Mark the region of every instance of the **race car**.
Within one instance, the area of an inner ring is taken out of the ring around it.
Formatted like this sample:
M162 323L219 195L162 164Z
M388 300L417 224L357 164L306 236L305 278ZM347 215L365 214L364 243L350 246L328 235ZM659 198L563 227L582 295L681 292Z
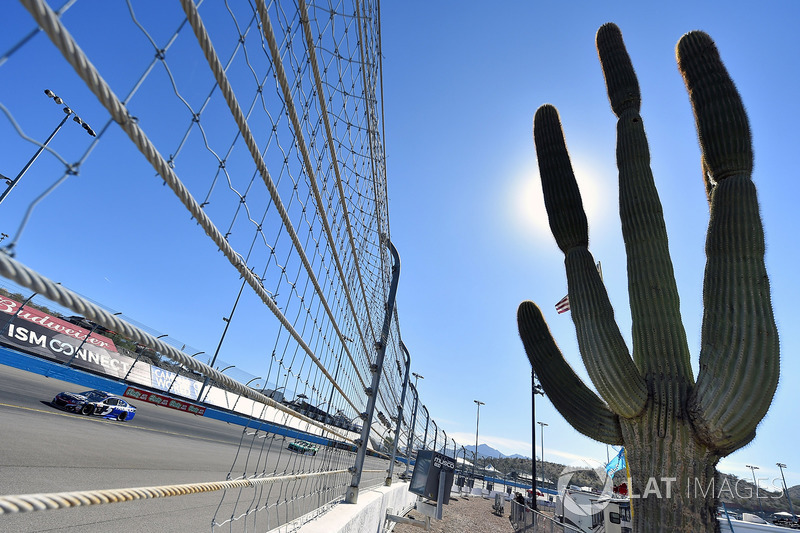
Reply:
M91 390L79 393L63 392L56 395L51 403L52 405L72 412L103 417L109 419L115 419L121 421L130 420L135 416L136 407L130 404L123 398L98 390Z
M287 448L290 450L295 451L302 454L315 456L318 450L318 446L302 440L297 440L289 444Z

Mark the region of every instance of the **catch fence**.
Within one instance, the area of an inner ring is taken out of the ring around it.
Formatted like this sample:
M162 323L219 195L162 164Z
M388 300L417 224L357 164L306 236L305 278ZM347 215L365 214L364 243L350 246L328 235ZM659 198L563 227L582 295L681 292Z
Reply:
M418 448L434 448L454 456L457 446L431 416L410 380L410 353L402 344L395 295L401 263L391 242L383 122L380 10L376 1L226 1L64 2L52 7L42 0L4 4L0 65L0 125L7 154L0 170L7 179L0 206L0 275L4 276L1 343L25 352L104 375L199 406L210 405L242 415L248 419L225 480L207 480L202 489L222 492L218 506L207 510L212 529L289 529L359 488L380 484L406 468L389 466L392 455L413 457ZM19 495L0 499L0 513L15 513L126 500L106 495ZM152 326L165 317L203 338L186 344L96 302L132 301ZM267 430L275 425L298 431L319 448L316 454L288 454L288 438ZM133 487L128 494L169 496L196 492L196 488ZM50 342L66 328L75 335ZM31 479L28 492L41 492Z

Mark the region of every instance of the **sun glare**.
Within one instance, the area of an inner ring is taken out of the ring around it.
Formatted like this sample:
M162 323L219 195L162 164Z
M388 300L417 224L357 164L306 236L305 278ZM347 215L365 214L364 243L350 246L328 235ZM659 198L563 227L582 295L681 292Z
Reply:
M543 199L541 184L538 169L534 163L521 170L510 182L508 205L512 207L509 211L511 223L519 237L532 240L538 243L553 243ZM581 194L583 203L588 219L591 232L602 231L605 225L614 221L618 211L616 193L616 175L608 177L608 172L587 160L573 161L573 167Z

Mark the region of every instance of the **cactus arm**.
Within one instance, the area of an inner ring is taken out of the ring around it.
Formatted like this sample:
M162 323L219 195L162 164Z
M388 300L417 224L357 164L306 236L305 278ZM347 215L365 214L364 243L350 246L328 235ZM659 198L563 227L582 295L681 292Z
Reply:
M577 334L580 351L589 376L601 396L616 414L629 418L637 416L643 410L648 394L644 380L629 354L614 317L613 310L588 248L588 226L580 195L568 155L557 110L552 105L544 105L537 110L534 121L534 137L545 203L552 232L560 249L564 252L571 311Z
M627 257L628 288L632 319L633 359L648 381L655 375L659 381L679 381L692 384L693 380L689 348L680 313L680 301L672 262L669 254L667 233L661 205L650 166L650 155L640 110L641 97L637 78L618 26L608 22L597 31L596 44L605 79L611 107L618 118L617 129L617 161L619 172L619 192L620 216Z
M619 419L597 395L583 383L563 357L552 336L539 308L532 302L526 301L519 306L517 318L520 334L528 357L548 397L559 412L576 430L589 437L604 443L618 445L623 443Z
M771 305L770 290L764 259L765 246L755 187L751 179L753 160L749 126L743 104L711 38L702 32L691 32L680 40L677 51L678 63L692 101L703 158L704 178L710 191L711 212L706 244L707 261L703 289L704 313L701 335L700 372L689 405L690 416L700 438L713 447L728 453L744 445L752 439L756 427L769 408L779 379L779 339Z

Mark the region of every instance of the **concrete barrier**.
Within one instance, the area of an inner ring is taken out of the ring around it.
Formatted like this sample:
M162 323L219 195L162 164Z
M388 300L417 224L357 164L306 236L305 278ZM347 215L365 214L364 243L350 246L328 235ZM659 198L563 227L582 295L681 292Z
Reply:
M483 497L488 499L490 491L487 490L482 488L477 487L473 487L471 491L471 495Z
M413 508L417 496L407 491L409 484L405 482L394 482L390 488L384 486L360 491L357 504L338 503L331 510L299 528L298 533L379 533L383 531L387 509L391 509L392 514L403 515Z

